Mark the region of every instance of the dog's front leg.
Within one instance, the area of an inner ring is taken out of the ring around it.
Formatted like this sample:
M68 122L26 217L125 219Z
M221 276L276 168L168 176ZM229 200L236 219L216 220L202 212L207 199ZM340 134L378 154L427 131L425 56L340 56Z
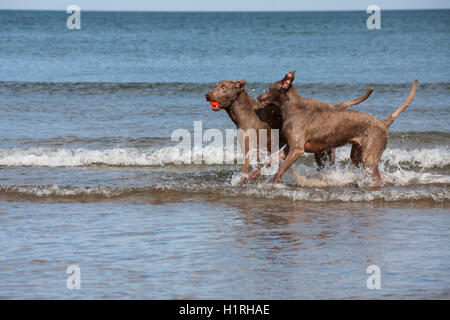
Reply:
M241 172L242 177L241 178L237 185L240 186L244 183L249 179L248 173L250 172L251 167L250 162L248 157L246 156L244 159L244 163Z
M240 186L249 179L248 173L249 173L251 169L250 156L250 143L249 138L248 136L244 136L242 147L244 155L244 163L241 172L242 177L237 185Z
M274 178L273 183L274 184L276 184L280 182L282 178L282 176L286 171L304 152L303 148L297 148L299 147L295 148L291 148L288 155L285 160L281 165L277 173Z

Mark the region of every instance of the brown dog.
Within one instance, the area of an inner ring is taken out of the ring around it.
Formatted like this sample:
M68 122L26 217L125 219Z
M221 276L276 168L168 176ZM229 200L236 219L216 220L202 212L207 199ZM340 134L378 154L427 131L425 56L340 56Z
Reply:
M259 96L257 100L264 104L274 104L281 106L283 122L283 132L290 148L289 154L281 165L273 180L274 184L281 181L283 173L305 152L316 153L333 148L339 147L349 143L352 144L351 159L354 164L358 166L363 163L365 169L371 176L377 186L381 186L381 179L378 164L387 144L388 129L398 115L410 104L414 97L418 81L415 80L408 98L391 116L384 120L380 120L370 115L361 112L343 109L337 109L330 105L317 100L301 97L297 89L291 85L295 77L295 71L287 73L283 80L270 84L269 90Z
M261 104L256 101L249 95L245 89L246 80L237 81L227 80L217 82L216 87L205 95L207 101L213 102L212 111L218 111L224 108L238 129L245 131L251 129L255 130L257 135L257 141L260 142L259 129L267 129L267 147L263 149L271 153L271 129L277 129L281 131L282 127L282 113L278 106L271 104ZM242 172L246 174L250 171L251 165L247 155L250 149L250 142L247 136L242 146L245 157ZM373 90L371 87L362 97L339 104L335 107L344 109L350 106L361 103L369 97ZM316 160L320 168L324 166L323 162L326 157L326 152L321 152L316 154ZM287 143L284 134L280 131L278 145L281 147ZM287 147L280 156L282 158L287 155ZM260 170L253 174L251 178L255 178L260 174ZM241 183L247 179L243 178ZM260 150L259 145L256 150Z

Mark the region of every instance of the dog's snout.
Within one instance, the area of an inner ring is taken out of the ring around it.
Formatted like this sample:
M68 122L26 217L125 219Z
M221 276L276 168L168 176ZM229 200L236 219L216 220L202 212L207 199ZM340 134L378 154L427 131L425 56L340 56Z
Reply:
M206 100L209 101L210 101L211 98L210 93L206 93L205 96Z

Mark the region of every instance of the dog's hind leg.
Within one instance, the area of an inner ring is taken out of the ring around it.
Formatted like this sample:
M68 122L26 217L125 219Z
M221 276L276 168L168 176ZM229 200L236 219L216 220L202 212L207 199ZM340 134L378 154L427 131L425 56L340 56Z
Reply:
M374 184L378 187L382 185L381 175L379 171L379 162L387 144L387 134L381 133L380 134L372 135L366 142L362 149L362 158L365 170L371 175Z
M335 150L334 148L329 150L328 149L327 154L328 158L331 165L334 165L335 161Z
M325 162L327 158L327 153L325 152L314 153L315 160L317 164L318 168L318 170L320 170L325 167Z
M360 145L354 142L351 149L350 158L352 162L356 167L360 167L360 166L362 162L362 149Z
M331 165L333 165L335 161L335 149L331 149L326 151L317 153L314 154L315 160L318 166L318 170L324 169L326 161L328 160Z

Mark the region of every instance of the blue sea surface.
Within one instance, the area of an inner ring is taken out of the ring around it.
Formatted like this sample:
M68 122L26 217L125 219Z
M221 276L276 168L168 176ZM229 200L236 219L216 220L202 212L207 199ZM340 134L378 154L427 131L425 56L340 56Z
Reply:
M210 83L222 79L246 79L250 82L273 82L289 70L298 69L296 84L311 83L364 83L385 84L410 83L417 78L424 83L448 82L450 71L449 50L450 10L429 10L425 11L383 11L381 29L369 30L366 25L367 14L363 12L206 13L97 12L81 12L81 30L68 30L66 26L67 13L62 12L0 11L1 26L0 79L4 81L72 82L185 82Z

